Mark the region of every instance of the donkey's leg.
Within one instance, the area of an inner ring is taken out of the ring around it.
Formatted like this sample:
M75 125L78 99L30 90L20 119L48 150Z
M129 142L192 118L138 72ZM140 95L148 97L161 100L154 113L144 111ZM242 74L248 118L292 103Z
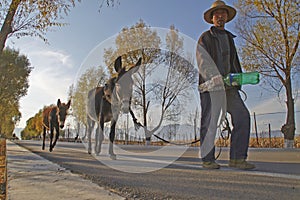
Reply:
M46 130L47 132L45 125L43 129L43 133L42 138L43 136L42 150L46 149L45 148L45 144Z
M91 154L92 152L92 132L94 128L94 124L96 123L92 123L88 129L87 138L88 136L88 153Z
M97 123L97 126L95 136L95 154L98 155L100 154L101 148L100 144L99 143L99 139L100 129L99 131L100 127L99 123Z
M98 155L99 155L101 151L102 141L103 143L104 137L104 131L103 133L104 127L104 120L101 120L104 118L102 117L99 124L98 125L97 130L98 136L96 140L97 140L98 145L96 149L97 156Z
M51 125L50 127L50 144L49 151L52 152L53 146L52 148L52 144L54 133L54 129Z
M52 151L53 149L54 148L59 137L59 127L57 127L59 126L55 127L56 132L54 141L52 147Z
M88 139L88 153L91 154L92 152L92 144L91 139L92 131L94 127L95 122L93 121L89 118L87 118L87 134L86 132Z
M109 147L109 151L110 157L111 159L116 160L116 155L114 153L113 148L113 144L115 137L115 132L116 120L113 119L111 122L110 138Z
M104 121L101 121L99 125L100 126L99 131L99 148L101 151L101 147L104 139Z

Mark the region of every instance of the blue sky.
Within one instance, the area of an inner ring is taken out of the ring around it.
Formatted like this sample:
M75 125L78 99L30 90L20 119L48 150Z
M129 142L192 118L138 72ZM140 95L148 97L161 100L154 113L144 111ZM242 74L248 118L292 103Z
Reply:
M112 8L103 7L98 13L100 0L85 0L75 6L65 20L69 25L50 32L47 35L50 45L45 44L37 38L23 38L19 39L13 38L9 39L6 45L18 49L29 58L31 64L34 69L31 74L30 79L30 87L27 95L21 99L21 107L22 117L19 127L25 127L27 119L33 116L42 108L46 105L56 103L58 97L65 103L67 100L67 94L69 86L74 82L74 78L82 63L91 50L103 41L121 31L122 27L129 27L135 24L141 19L149 26L154 27L168 28L173 24L182 33L190 37L196 41L202 32L206 30L211 26L203 20L203 12L207 10L211 5L213 1L190 0L186 1L180 0L121 0L119 5ZM276 94L261 90L259 86L248 86L244 88L248 95L246 103L249 108L251 113L256 112L257 114L264 113L284 112L285 108L284 99L279 100ZM260 123L266 123L273 118L272 125L276 129L280 127L284 122L286 114L266 115ZM227 29L235 33L234 25L235 19L226 25ZM227 0L226 4L233 5L234 0ZM296 110L300 110L299 101L295 101L297 102Z

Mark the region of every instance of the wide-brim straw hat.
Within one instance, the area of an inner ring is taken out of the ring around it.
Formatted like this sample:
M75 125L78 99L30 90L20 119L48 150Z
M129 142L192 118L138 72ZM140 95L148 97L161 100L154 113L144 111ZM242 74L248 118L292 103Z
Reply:
M236 9L232 7L225 4L225 2L218 0L216 1L212 4L211 8L204 13L204 17L205 21L211 24L213 24L212 19L212 15L213 11L217 10L218 9L226 9L228 12L228 18L227 22L231 21L235 16L236 14Z

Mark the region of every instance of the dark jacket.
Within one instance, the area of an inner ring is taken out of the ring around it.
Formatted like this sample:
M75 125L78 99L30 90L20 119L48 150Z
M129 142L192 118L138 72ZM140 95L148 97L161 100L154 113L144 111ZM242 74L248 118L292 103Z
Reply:
M217 28L213 26L209 30L203 33L200 37L197 44L204 48L211 57L214 62L216 63L217 57L218 55L213 52L217 52L218 44L218 40L216 34ZM230 73L238 73L242 72L241 66L239 60L234 42L233 38L237 37L231 33L232 32L226 31L226 32L228 36L230 48ZM208 78L204 78L200 72L199 80L199 84L203 83ZM197 50L197 54L199 53ZM219 68L219 66L216 67ZM199 66L199 61L198 64Z

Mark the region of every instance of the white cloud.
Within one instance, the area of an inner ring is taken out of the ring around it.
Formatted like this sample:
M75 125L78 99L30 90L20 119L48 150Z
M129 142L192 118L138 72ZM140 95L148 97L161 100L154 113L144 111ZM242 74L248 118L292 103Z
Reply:
M54 50L40 50L38 51L34 51L30 53L30 56L35 58L35 61L38 62L45 64L54 68L58 68L62 66L67 68L68 69L72 68L72 62L69 55L66 53L62 51ZM46 60L49 63L45 63Z
M272 98L264 101L262 101L257 104L252 109L252 111L254 111L258 114L270 113L275 112L285 112L286 110L285 103L277 98Z
M59 97L63 102L67 102L67 96L69 87L72 83L77 70L74 66L74 62L72 61L72 57L66 52L58 49L54 49L40 41L31 38L30 40L25 39L18 41L18 45L14 44L14 48L20 48L20 53L27 56L30 62L33 69L30 75L29 80L30 87L29 87L27 95L21 99L20 104L20 110L22 114L22 118L20 124L19 122L19 127L26 127L26 121L31 117L32 117L41 109L46 105L55 104Z
M265 95L263 99L257 98L254 105L252 105L251 111L254 112L261 114L267 113L286 112L287 109L286 104L286 98L285 94L280 94L280 96L275 96L274 94L269 96ZM295 111L299 111L300 107L300 103L299 99L296 98L295 101Z

